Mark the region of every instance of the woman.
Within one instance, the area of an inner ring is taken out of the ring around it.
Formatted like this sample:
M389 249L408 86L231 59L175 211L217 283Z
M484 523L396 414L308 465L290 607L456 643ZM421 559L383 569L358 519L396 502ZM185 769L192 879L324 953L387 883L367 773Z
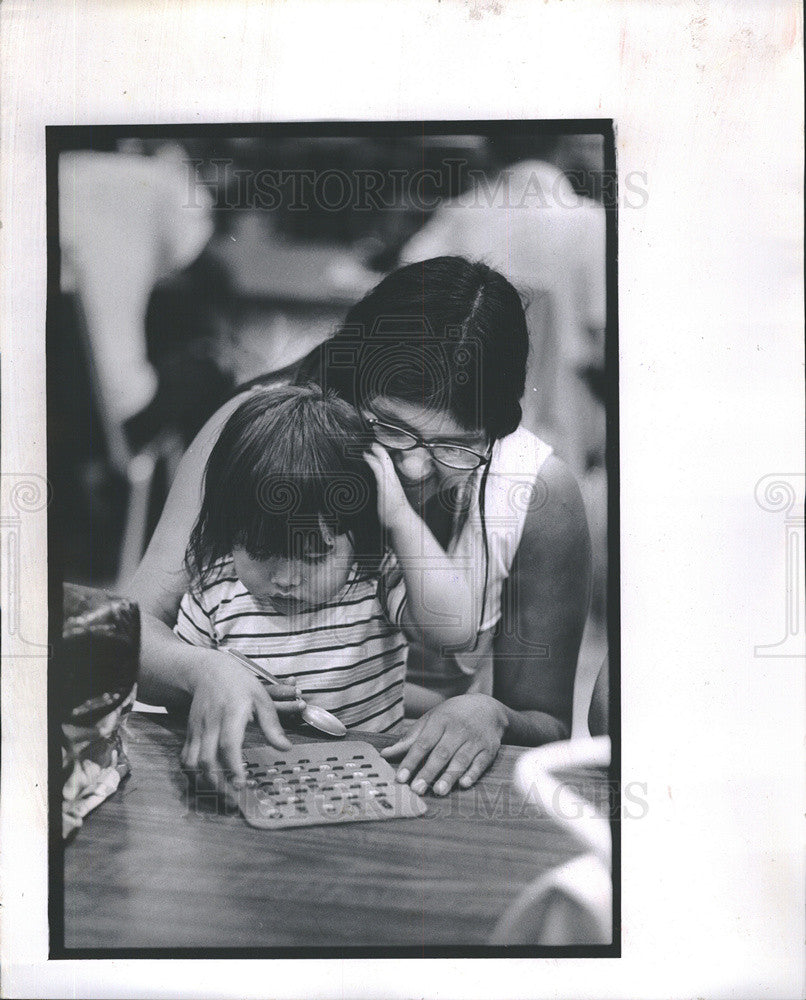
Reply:
M387 757L400 760L397 777L419 792L429 787L443 795L456 783L468 788L492 762L502 742L533 746L569 736L575 669L588 603L590 548L582 501L573 477L546 445L520 426L528 340L523 306L515 290L498 272L458 257L443 257L404 267L390 274L349 312L340 330L300 366L297 381L316 379L356 405L379 443L389 452L406 498L447 552L483 569L483 597L474 647L459 653L428 649L413 640L408 663L407 714L420 716L407 735L385 751ZM242 779L241 746L246 723L254 717L273 746L287 746L277 715L294 699L294 688L273 691L274 702L251 676L233 676L231 659L220 652L185 646L171 631L187 581L183 567L185 549L199 506L204 465L222 426L250 388L219 410L196 438L183 459L162 516L130 590L144 612L140 697L160 704L191 700L183 762L216 778L220 761Z

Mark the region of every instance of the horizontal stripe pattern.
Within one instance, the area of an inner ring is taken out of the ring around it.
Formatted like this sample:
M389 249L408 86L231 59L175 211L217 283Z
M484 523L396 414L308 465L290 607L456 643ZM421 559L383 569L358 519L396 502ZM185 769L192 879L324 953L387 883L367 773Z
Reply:
M405 583L393 559L385 560L379 578L367 578L354 568L344 589L326 606L288 616L280 613L255 600L238 579L229 560L216 566L216 575L206 580L204 587L183 597L174 631L184 641L194 645L231 648L257 661L279 678L295 677L305 700L335 713L347 727L379 732L393 728L403 718L403 693L408 645L396 624L405 601Z

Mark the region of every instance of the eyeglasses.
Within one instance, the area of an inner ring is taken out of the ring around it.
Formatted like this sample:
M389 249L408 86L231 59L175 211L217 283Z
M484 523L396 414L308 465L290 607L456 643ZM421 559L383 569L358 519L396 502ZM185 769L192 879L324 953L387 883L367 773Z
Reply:
M381 421L371 416L366 419L373 430L375 438L382 446L398 451L407 451L419 447L426 448L436 462L446 467L458 470L469 471L474 470L489 462L489 454L481 454L471 449L462 446L428 442L408 431Z

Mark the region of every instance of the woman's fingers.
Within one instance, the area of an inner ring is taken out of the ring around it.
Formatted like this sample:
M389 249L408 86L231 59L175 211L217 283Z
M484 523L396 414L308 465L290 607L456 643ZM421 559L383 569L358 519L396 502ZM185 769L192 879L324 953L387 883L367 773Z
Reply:
M387 450L377 442L372 443L368 456L377 463L381 471L384 476L393 476L397 478L394 468L394 464Z
M488 768L495 756L494 752L483 748L477 755L465 773L459 779L459 784L461 788L468 788L474 784Z
M370 450L364 452L363 455L364 459L373 471L377 477L381 471L380 463L373 446Z
M388 452L378 443L374 443L369 451L364 452L364 458L374 474L377 483L379 494L389 502L399 502L401 498L405 498L400 481L393 462Z
M436 743L429 747L430 751L422 754L425 760L411 784L412 790L418 794L423 794L443 772L460 748L464 738L446 729ZM465 765L470 763L471 756Z
M453 788L455 784L467 771L476 756L477 746L467 742L457 750L448 764L433 785L434 792L438 795L445 795Z
M428 756L441 740L445 728L433 719L426 716L426 720L410 745L398 768L396 779L402 783L408 782L413 774L417 772L423 760ZM415 785L412 781L412 788L416 791Z
M416 738L416 734L412 731L404 737L392 745L380 749L381 755L386 758L393 758L401 756L408 750Z
M402 756L412 745L423 728L425 722L421 720L412 726L405 736L393 744L380 750L381 755L385 758L394 758Z
M383 468L377 456L371 451L364 453L364 458L374 475L379 492L383 490L385 481L385 476Z
M392 459L388 451L376 442L373 446L372 456L377 465L376 477L380 477L379 486L386 492L389 503L408 503L399 477Z
M458 783L461 788L467 788L479 778L496 757L504 727L498 704L486 696L471 695L449 700L429 710L405 737L381 752L385 758L393 758L405 753L398 767L396 778L401 782L409 782L414 792L421 794L431 785L436 795L445 795Z

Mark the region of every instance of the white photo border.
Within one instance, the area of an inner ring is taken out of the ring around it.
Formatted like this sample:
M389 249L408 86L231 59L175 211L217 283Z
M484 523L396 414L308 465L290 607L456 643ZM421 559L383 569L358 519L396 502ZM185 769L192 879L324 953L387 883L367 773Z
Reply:
M680 2L445 0L258 3L167 0L158 4L11 0L2 6L2 321L3 601L16 585L20 610L15 632L3 615L2 952L6 996L343 996L426 997L801 996L804 984L804 676L802 656L766 652L792 623L787 610L803 567L787 578L785 513L774 503L778 480L803 489L802 10L793 0ZM647 816L623 829L623 954L619 960L496 959L47 961L47 759L45 725L47 592L45 418L45 127L49 125L349 120L473 119L610 118L616 122L620 190L631 172L646 175L647 203L619 214L623 780L647 784ZM18 581L10 580L6 542L12 494L22 501Z

